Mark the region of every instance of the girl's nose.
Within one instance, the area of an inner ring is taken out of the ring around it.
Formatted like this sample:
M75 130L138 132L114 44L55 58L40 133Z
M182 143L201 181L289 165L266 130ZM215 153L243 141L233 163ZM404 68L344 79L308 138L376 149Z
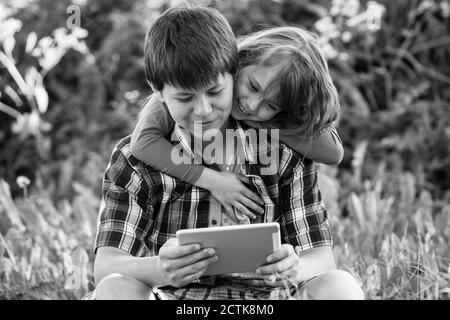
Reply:
M253 112L251 113L256 112L261 102L261 99L257 98L258 97L254 97L250 99L249 98L247 107L249 110L247 111Z

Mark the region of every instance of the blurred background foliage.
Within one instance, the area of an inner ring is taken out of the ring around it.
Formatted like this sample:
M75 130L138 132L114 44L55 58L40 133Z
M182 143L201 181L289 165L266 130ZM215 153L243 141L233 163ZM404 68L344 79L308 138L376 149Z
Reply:
M443 0L351 1L267 0L213 1L202 0L194 2L215 7L228 18L237 36L269 26L303 26L318 33L340 96L343 116L338 130L344 143L346 157L338 167L320 166L319 183L329 210L335 237L335 253L339 266L354 273L361 282L368 298L446 298L450 292L450 80L450 3ZM0 5L0 233L0 298L78 298L92 288L92 248L103 174L114 144L132 130L143 101L151 92L145 80L142 54L145 32L159 14L169 7L184 2L173 0L100 0L96 1L78 0L3 0ZM71 28L68 23L73 12L67 8L78 8L81 15L79 28Z

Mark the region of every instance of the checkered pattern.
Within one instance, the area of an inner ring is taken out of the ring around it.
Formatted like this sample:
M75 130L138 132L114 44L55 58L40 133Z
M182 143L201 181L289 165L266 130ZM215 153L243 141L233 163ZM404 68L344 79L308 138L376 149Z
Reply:
M129 145L130 137L126 137L117 144L113 152L104 176L101 205L98 220L98 226L94 252L100 246L110 246L119 248L135 256L150 256L157 255L162 245L170 238L174 237L178 229L199 228L211 226L209 218L210 196L208 191L181 181L157 171L135 159L131 154ZM297 252L320 246L332 246L332 241L326 212L317 183L317 174L312 162L284 145L279 146L279 161L274 169L255 163L254 158L259 156L258 142L245 140L245 131L239 124L235 123L246 161L242 169L251 182L250 188L259 194L265 203L265 215L258 215L253 223L276 222L280 224L282 242L292 244ZM232 298L254 297L258 298L269 297L272 290L265 287L261 280L257 286L250 285L256 281L228 276L223 285L216 283L214 288L195 284L179 289L164 288L170 297L192 299L230 297L229 290ZM183 141L185 137L179 128L174 129L184 149L189 151L189 144Z

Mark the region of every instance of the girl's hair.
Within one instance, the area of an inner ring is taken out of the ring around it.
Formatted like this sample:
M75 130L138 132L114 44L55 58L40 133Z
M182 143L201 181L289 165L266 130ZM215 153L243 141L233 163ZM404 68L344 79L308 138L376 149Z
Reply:
M338 121L340 114L340 106L337 92L330 75L327 63L318 46L317 35L297 27L275 27L250 34L238 39L239 61L239 69L250 65L273 66L279 66L279 70L265 90L266 96L274 92L274 100L283 111L267 123L276 128L285 129L287 134L299 134L310 137L314 135L333 121Z

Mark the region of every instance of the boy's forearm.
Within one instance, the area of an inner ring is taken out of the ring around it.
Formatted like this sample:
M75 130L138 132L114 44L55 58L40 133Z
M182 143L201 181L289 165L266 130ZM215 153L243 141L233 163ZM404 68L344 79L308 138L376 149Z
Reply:
M95 281L97 285L106 275L113 273L117 273L134 278L144 283L150 287L158 287L167 285L162 276L158 266L159 260L158 256L148 257L135 257L124 252L119 252L120 249L105 247L100 249L99 247L95 261L94 270Z

